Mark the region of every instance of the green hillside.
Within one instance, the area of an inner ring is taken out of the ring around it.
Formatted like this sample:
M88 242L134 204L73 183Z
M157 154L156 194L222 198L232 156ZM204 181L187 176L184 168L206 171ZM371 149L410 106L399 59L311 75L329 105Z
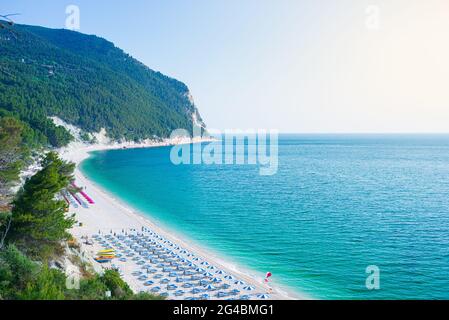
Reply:
M48 117L55 116L88 132L97 132L104 127L112 139L140 140L148 138L169 136L172 130L179 128L192 129L192 115L196 114L197 118L202 121L196 109L189 97L189 90L185 84L150 69L104 39L67 30L58 30L32 26L16 25L13 34L6 30L0 30L0 116L13 116L21 120L27 127L26 139L31 143L58 146L67 144L72 137L61 127L56 127Z

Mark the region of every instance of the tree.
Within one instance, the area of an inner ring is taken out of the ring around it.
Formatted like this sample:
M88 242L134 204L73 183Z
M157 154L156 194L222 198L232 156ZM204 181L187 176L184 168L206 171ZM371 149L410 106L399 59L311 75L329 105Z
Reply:
M72 217L66 217L67 204L63 201L56 199L56 195L74 179L72 175L75 165L61 160L56 153L50 151L42 161L43 168L26 182L24 186L13 203L12 216L12 222L10 234L11 238L24 244L26 248L31 249L41 247L47 245L55 245L59 242L70 238L70 234L66 231L71 228L75 221Z
M65 300L65 293L66 275L59 270L54 269L50 269L47 265L44 265L38 274L37 277L28 283L24 291L19 294L19 299L24 300Z
M20 170L23 164L23 153L22 138L21 136L23 128L22 124L16 119L9 117L2 117L0 120L0 206L4 206L9 200L10 190L11 184L17 181L19 177Z
M18 294L27 287L28 283L32 282L38 270L38 266L29 259L13 245L11 245L0 251L0 299L14 299L18 298Z
M19 35L18 40L3 42L0 46L0 113L7 113L18 118L30 128L28 136L33 142L58 147L66 145L72 138L68 131L55 125L48 117L56 116L86 132L99 132L103 127L107 132L109 137L115 140L139 141L145 139L169 137L174 129L183 128L192 133L192 117L203 123L190 96L188 87L183 83L153 71L106 40L66 30L55 30L39 27L17 25L15 29ZM5 35L5 31L0 30L0 37Z
M112 297L116 299L127 299L129 298L134 294L126 282L122 279L117 271L111 270L106 270L101 278L104 284L108 287L112 294Z
M2 250L4 246L6 238L10 229L12 220L9 212L1 212L0 210L0 250Z
M11 199L11 186L18 181L20 169L22 168L25 155L24 148L22 144L22 139L23 125L17 120L11 117L1 117L0 120L0 250L2 249L11 224L11 216L9 213L9 206Z

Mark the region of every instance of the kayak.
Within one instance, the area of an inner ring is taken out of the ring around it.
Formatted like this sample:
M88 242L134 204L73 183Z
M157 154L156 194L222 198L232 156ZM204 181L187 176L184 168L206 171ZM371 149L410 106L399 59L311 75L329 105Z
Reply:
M107 259L95 258L95 261L99 263L107 263L111 261L111 259Z
M96 258L98 259L114 259L115 257L115 255L101 255Z
M115 250L113 249L109 249L105 250L102 250L97 253L100 254L109 254L107 253L114 254L115 252Z

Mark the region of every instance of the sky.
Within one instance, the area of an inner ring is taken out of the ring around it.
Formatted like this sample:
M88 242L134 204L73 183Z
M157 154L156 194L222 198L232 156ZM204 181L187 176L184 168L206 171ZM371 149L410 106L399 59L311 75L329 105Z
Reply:
M153 69L182 81L187 84L208 127L215 129L276 129L282 132L319 133L414 132L449 132L449 0L228 0L224 1L208 0L139 0L125 1L97 0L61 1L47 0L1 0L0 14L21 12L15 22L57 28L66 27L66 6L77 5L80 10L80 32L104 37Z

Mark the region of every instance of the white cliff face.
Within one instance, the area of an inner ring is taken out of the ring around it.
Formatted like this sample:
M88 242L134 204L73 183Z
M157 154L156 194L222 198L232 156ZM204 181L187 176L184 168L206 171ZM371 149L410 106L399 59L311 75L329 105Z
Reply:
M56 126L60 126L63 127L74 137L75 141L79 141L83 140L81 138L82 130L73 125L67 123L63 120L58 117L54 116L53 117L49 117L53 122Z
M122 141L115 141L108 137L107 129L103 128L98 132L86 132L75 126L66 122L58 117L54 116L49 118L53 121L55 125L63 127L74 137L74 141L70 142L69 148L80 148L88 146L96 148L125 148L144 147L162 145L173 145L193 142L190 137L176 138L165 138L165 139L155 136L152 138L141 140L140 142L120 140ZM188 90L185 94L191 104L191 108L185 111L191 114L191 119L194 127L203 129L202 133L204 137L195 137L194 140L200 140L203 138L208 141L209 136L206 130L206 126L201 117L194 103L194 99L191 93ZM83 137L87 134L91 142L87 142Z
M192 95L189 90L186 94L186 96L191 104L194 106L195 105L193 96Z
M198 116L196 111L196 109L194 113L192 113L192 118L193 126L196 127L204 128L205 130L205 126L203 122L198 119Z
M105 128L103 128L98 132L90 133L86 133L79 128L73 125L67 123L63 120L55 116L50 118L56 126L61 126L67 130L74 138L74 142L79 143L83 143L87 142L83 140L82 137L83 134L87 134L90 139L94 139L96 141L100 144L105 145L113 143L113 141L107 136L107 132Z
M206 129L206 125L205 124L200 117L198 109L196 108L193 96L190 91L187 91L186 94L185 94L192 106L193 110L192 114L191 114L193 125L193 127L197 127L201 128L205 130Z
M111 139L109 138L108 138L106 129L105 128L101 128L100 132L91 134L96 141L100 144L108 144L112 143Z

